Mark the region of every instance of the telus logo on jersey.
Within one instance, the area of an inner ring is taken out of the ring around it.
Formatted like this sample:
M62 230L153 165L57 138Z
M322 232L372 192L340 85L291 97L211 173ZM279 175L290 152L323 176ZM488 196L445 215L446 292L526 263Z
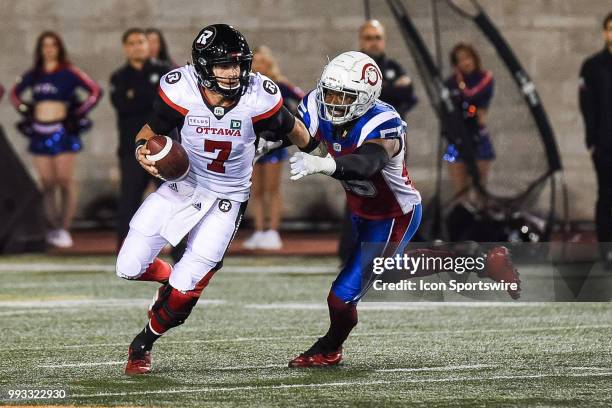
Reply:
M209 127L210 125L210 119L209 117L197 116L187 116L187 122L189 126L193 126L198 127L198 126L205 127Z

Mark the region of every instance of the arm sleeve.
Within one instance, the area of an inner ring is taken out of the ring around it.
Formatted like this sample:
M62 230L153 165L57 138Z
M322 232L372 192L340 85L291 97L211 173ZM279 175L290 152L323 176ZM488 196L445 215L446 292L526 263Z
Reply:
M23 76L19 78L17 82L11 91L11 102L15 109L19 110L19 106L25 103L21 98L21 94L28 88L32 86L33 80L33 72L28 70Z
M378 144L372 143L365 143L357 149L351 154L336 158L336 170L331 177L341 180L365 180L370 178L376 173L381 171L389 161L390 158L385 148Z
M153 106L153 112L148 122L147 122L149 126L156 134L167 135L174 129L182 126L184 119L184 115L173 107L169 106L163 96L163 91L160 89L158 94L155 99Z
M596 87L593 80L590 65L587 60L583 65L580 72L580 78L579 99L580 109L583 117L585 128L585 141L587 148L590 148L597 143L597 132L598 122L596 106Z
M85 89L89 92L89 96L78 107L75 111L76 116L83 116L89 112L96 105L100 99L102 95L102 91L100 86L87 75L82 71L75 67L70 67L70 71L74 74L76 79L79 86Z

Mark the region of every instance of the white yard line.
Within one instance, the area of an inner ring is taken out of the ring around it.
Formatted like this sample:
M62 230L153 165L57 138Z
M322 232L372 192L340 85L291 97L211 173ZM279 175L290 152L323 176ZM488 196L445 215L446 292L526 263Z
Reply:
M482 364L477 364L473 365L455 365L432 367L406 368L401 368L379 369L375 370L375 372L419 372L442 371L450 371L469 370L487 368L494 368L497 366Z
M0 272L7 273L38 272L106 272L115 271L115 264L73 264L51 263L0 263Z
M106 365L116 365L125 364L125 360L120 361L97 362L93 363L81 363L69 364L47 365L38 365L39 368L50 368L54 369L59 368L65 368L86 367L90 367Z
M26 314L33 308L47 308L65 307L69 308L82 307L120 307L139 306L150 303L150 299L136 298L80 298L72 299L10 300L0 301L0 307L10 308L25 309L22 313ZM522 302L518 303L502 302L483 302L472 301L468 302L361 302L359 311L418 310L428 310L434 308L470 308L509 307L540 307L549 305L544 302ZM327 305L322 302L287 302L283 303L244 304L236 303L232 305L241 306L247 309L264 310L327 310ZM215 305L226 304L226 300L216 299L201 299L197 304L202 305Z
M460 302L456 301L446 302L408 302L368 302L364 301L359 304L359 311L416 310L428 310L434 308L468 308L513 307L540 307L550 305L545 302L498 302L482 301ZM285 303L247 304L243 306L248 309L263 310L328 310L326 303L298 302L288 302Z
M85 299L57 299L41 300L19 301L0 301L0 307L25 308L41 308L45 307L54 308L70 308L87 306L96 307L116 307L139 306L151 304L151 298L147 299L142 298L138 299L113 298L103 299L97 299L87 298ZM197 304L204 305L221 305L226 303L226 300L206 299L201 299Z
M255 391L273 389L288 389L309 388L382 385L395 384L434 383L457 382L480 381L511 380L517 380L551 378L590 377L607 376L612 376L612 371L607 372L597 373L547 374L521 375L507 375L485 376L463 377L452 377L415 379L411 378L399 380L385 380L351 381L300 384L287 384L252 386L216 387L170 389L127 392L84 394L69 395L67 399L107 397L116 396L148 395L165 394L176 394L208 392Z
M123 360L121 361L111 361L101 362L65 364L50 364L38 365L39 368L49 368L53 369L64 368L93 367L97 366L116 365L121 365L127 362ZM207 371L227 371L250 370L264 369L275 368L285 368L288 366L285 364L271 364L269 365L253 365L249 366L205 367L204 369Z
M575 366L577 367L568 367L569 369L576 370L584 371L588 370L597 371L604 371L612 369L609 367L597 367L593 366L587 367L581 367Z
M517 332L579 330L610 329L612 325L592 325L590 326L565 326L542 328L522 328L500 329L481 329L459 330L422 330L416 331L408 329L400 332L356 332L351 334L352 337L380 337L401 335L405 337L414 336L473 333L477 334L486 333L508 332L512 333ZM165 340L163 344L209 344L235 342L285 341L309 339L315 339L320 333L315 334L292 336L252 337L243 337L216 339L192 340ZM65 345L56 346L50 345L43 347L25 347L1 348L0 352L5 351L27 351L63 349L76 349L96 347L121 347L127 344L124 342L115 342L113 343L96 343Z
M377 372L427 372L444 371L469 370L487 368L494 368L497 366L482 364L477 364L473 365L454 365L434 367L406 368L380 369L374 370ZM118 365L125 364L125 360L120 361L112 361L85 363L53 364L38 365L39 368L50 368L54 369L59 368L68 368L89 367L111 365ZM286 364L272 364L268 365L233 366L222 367L205 367L205 371L226 371L249 370L276 368L287 368Z
M115 272L115 264L68 264L46 263L8 263L4 264L0 263L0 272L5 273L40 272ZM259 274L274 273L326 273L337 272L340 270L335 266L326 265L314 266L274 265L268 266L224 266L221 270L225 273L255 273Z

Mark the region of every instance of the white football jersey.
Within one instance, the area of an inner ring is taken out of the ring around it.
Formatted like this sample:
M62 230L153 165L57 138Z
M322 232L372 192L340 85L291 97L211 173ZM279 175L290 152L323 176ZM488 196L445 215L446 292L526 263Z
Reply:
M204 101L193 66L189 64L169 72L160 79L160 97L171 107L185 117L181 132L181 143L189 156L191 169L183 181L211 192L217 197L243 202L249 198L254 157L256 135L253 127L256 122L271 116L281 108L283 101L278 86L268 78L260 74L251 73L249 85L237 104L230 108L211 107Z

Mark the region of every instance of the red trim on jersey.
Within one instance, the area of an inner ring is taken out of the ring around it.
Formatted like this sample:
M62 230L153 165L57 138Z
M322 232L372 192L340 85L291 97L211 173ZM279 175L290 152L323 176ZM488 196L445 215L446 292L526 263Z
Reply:
M252 117L252 123L254 124L261 120L265 119L273 115L279 111L282 106L284 101L282 97L281 97L277 104L272 108L268 111L259 115Z
M181 114L181 115L186 116L188 112L188 109L186 109L176 104L169 99L160 86L158 90L159 95L166 104Z
M383 175L379 172L368 180L372 183L377 192L375 196L371 197L363 196L359 195L347 190L346 192L347 200L347 204L351 212L365 219L378 220L398 217L404 215L403 211L395 195L385 180Z

